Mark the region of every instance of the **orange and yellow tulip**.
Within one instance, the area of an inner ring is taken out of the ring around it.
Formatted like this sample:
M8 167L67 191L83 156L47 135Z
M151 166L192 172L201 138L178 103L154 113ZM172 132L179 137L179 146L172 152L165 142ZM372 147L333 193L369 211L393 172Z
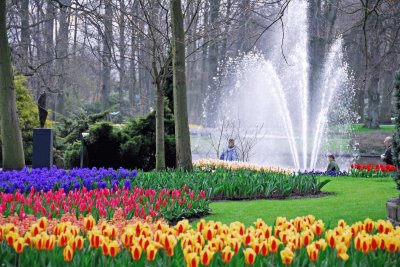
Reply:
M136 261L140 259L142 254L142 250L141 246L137 243L133 243L133 244L130 248L130 250L133 260L137 260Z
M248 265L253 265L255 261L256 255L255 251L251 248L246 248L243 252L245 260L245 263Z
M72 249L68 244L64 249L63 251L64 261L70 262L71 260L72 262L73 256L73 251Z
M147 247L146 252L147 256L147 260L149 261L153 261L155 258L157 253L157 249L153 244L149 244Z
M86 230L92 230L93 226L95 225L95 221L92 215L90 215L84 218L84 226Z
M25 239L22 237L20 237L14 241L13 246L16 252L19 253L23 253L25 245L26 246L28 245L25 243Z
M229 246L225 247L222 251L222 261L225 263L230 263L234 254L234 253L231 248L232 247Z
M202 265L207 266L210 264L213 258L214 254L215 253L208 248L204 248L200 253L200 261Z
M307 253L309 256L311 262L316 262L318 258L319 252L320 252L319 249L316 248L315 243L310 244L312 245L308 245L306 249L307 249Z
M295 255L292 250L287 247L281 251L280 254L282 261L282 263L286 265L290 265L292 262Z

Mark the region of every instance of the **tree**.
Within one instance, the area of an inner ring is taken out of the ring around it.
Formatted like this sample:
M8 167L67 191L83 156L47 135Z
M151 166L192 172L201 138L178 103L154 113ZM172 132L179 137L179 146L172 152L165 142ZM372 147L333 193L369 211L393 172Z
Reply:
M393 154L394 164L398 169L400 166L399 158L400 152L400 70L398 70L395 76L394 86L396 99L396 109L395 126L396 126L393 138ZM394 179L397 184L397 188L400 189L400 171L398 170L397 170L394 175Z
M190 141L190 137L188 121L186 86L185 63L185 35L183 21L183 17L180 0L170 0L170 9L172 29L172 41L173 75L173 86L174 106L175 128L176 148L177 166L185 170L190 171L192 170L192 159Z
M17 116L16 99L14 80L12 67L11 64L11 51L8 42L6 22L6 1L0 1L0 51L2 51L0 54L0 100L1 128L3 167L4 170L18 169L22 169L25 164L23 146L21 132Z

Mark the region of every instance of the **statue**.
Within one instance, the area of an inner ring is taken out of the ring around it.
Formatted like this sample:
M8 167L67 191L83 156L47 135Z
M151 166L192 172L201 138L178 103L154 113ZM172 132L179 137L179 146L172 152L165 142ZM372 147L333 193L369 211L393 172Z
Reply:
M42 128L44 128L45 123L47 118L48 112L46 109L46 91L43 91L40 95L37 102L38 103L38 107L40 126Z

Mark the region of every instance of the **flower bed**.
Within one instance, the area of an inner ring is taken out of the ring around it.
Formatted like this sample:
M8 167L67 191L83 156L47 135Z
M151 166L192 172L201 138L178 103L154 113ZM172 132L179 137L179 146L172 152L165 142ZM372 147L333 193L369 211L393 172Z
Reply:
M377 165L369 164L365 165L357 164L352 164L349 171L350 175L356 177L390 177L392 172L396 171L398 168L392 165L375 164Z
M62 188L65 193L84 187L90 189L122 187L129 188L136 186L145 189L154 189L158 191L168 188L172 190L182 188L186 185L197 193L204 189L210 199L245 199L268 198L283 198L295 195L301 195L318 194L323 186L329 181L321 181L313 175L306 175L302 176L291 174L240 169L233 171L221 168L210 171L197 170L191 173L176 171L154 172L139 172L122 169L117 170L107 169L73 169L68 171L55 168L49 170L39 169L4 172L0 172L0 192L12 193L19 189L22 193L29 193L32 187L37 191L54 191Z
M113 215L116 209L122 209L124 219L130 219L134 217L145 218L149 216L153 218L164 218L169 221L173 222L183 218L189 218L201 216L209 213L208 201L204 191L200 191L196 193L185 185L182 189L163 189L159 191L152 189L133 188L132 191L128 188L119 189L117 186L113 189L103 188L88 190L85 187L66 193L63 188L54 191L42 192L44 191L35 192L33 186L29 194L24 195L18 191L14 194L0 192L0 214L6 217L17 212L22 219L27 213L36 216L45 216L49 218L59 217L65 213L80 214L84 215L91 213L96 219L103 218L110 219Z
M120 187L124 186L127 187L137 174L136 170L131 171L121 168L117 170L101 168L94 168L90 169L86 168L76 168L69 170L59 169L55 167L49 169L33 169L25 168L20 171L0 171L0 191L3 192L9 193L17 191L18 189L22 192L29 192L33 186L35 191L43 190L45 192L56 189L63 188L65 192L83 187L84 185L87 189L98 188L112 188L116 185Z
M126 221L122 219L109 221L96 221L90 216L80 219L64 217L64 221L41 218L36 221L32 218L19 221L10 219L0 219L0 260L3 264L16 266L43 265L61 266L71 264L75 266L120 265L132 264L136 266L181 266L185 264L192 267L203 266L241 266L245 265L268 266L295 265L340 266L344 264L351 266L398 266L400 262L400 227L394 228L389 222L381 220L375 222L369 219L348 226L342 219L334 229L325 230L324 223L310 215L289 220L278 217L274 227L268 225L259 218L253 226L246 228L240 221L226 225L219 222L200 220L194 230L186 220L180 221L177 225L172 227L161 221L150 223L143 221Z
M225 169L217 169L212 172L196 171L192 173L180 172L153 172L139 173L134 182L138 187L147 188L161 188L165 187L180 188L185 185L196 191L201 190L205 190L210 200L234 200L247 199L270 198L284 198L295 195L298 196L314 194L319 194L323 186L327 184L330 180L321 180L314 175L289 175L281 173L270 173L245 170L230 171Z
M276 167L266 166L235 161L228 161L209 159L198 160L193 162L194 167L200 170L205 171L210 171L219 169L223 169L233 171L243 170L260 172L271 173L281 173L289 175L292 174L292 170Z

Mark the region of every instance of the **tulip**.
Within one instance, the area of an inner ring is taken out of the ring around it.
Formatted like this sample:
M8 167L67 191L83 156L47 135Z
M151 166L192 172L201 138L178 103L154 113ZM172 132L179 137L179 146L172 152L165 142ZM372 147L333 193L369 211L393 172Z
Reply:
M80 250L82 250L84 245L84 238L82 236L78 236L74 238L74 246Z
M262 242L260 246L260 252L262 256L268 256L269 252L268 249L269 251L268 246L268 241L266 240Z
M72 261L73 255L73 251L72 249L68 244L64 249L63 251L64 261L68 262Z
M209 248L206 248L200 252L200 261L202 265L207 266L210 264L213 258L214 254Z
M138 243L132 243L134 244L130 247L130 251L132 255L132 258L137 261L138 260L141 258L142 250L142 249Z
M165 249L166 249L168 257L169 256L173 256L174 249L175 245L176 247L177 241L175 237L176 236L170 235L165 235L161 238L161 242Z
M6 236L6 238L7 242L10 247L13 246L14 243L19 237L18 233L13 232L9 232Z
M312 229L314 233L318 236L319 236L323 233L324 229L324 223L321 221L319 220L313 224Z
M120 249L119 245L117 241L114 240L112 241L108 243L107 242L108 249L108 253L111 257L115 257L118 253L120 250Z
M84 218L84 226L86 230L92 230L93 226L95 225L95 221L92 215L88 215L90 216Z
M303 246L307 246L308 245L312 242L314 238L314 234L309 230L306 230L301 233L301 241L303 242L301 242Z
M330 247L335 247L336 245L336 233L332 230L330 230L326 232L325 237L326 240Z
M40 227L39 224L36 223L32 225L30 229L30 233L34 236L38 235L38 234L44 229Z
M279 240L274 237L272 237L268 239L268 242L269 252L274 253L276 253L278 251L280 243L282 243Z
M198 266L200 261L200 257L196 254L198 253L189 253L186 258L187 262L187 266L190 267L196 267Z
M245 259L245 263L248 265L253 265L255 261L256 255L255 251L251 248L247 248L243 251Z
M399 237L390 236L386 238L386 249L387 251L393 253L391 252L395 252L397 251L398 241Z
M371 238L369 237L364 237L363 239L362 237L361 244L362 251L365 255L366 254L370 252L371 244Z
M367 233L371 233L374 227L374 224L372 220L368 218L366 220L365 218L364 224L364 228Z
M190 225L189 226L189 221L185 219L186 220L183 220L179 221L177 225L175 227L178 233L178 235L181 233L185 232L189 227Z
M25 245L26 247L27 245L23 237L20 237L14 241L13 246L16 252L19 253L23 253Z
M148 245L146 250L147 258L148 261L153 261L155 259L157 252L157 250L153 244L149 244L151 245Z
M291 250L287 247L281 251L280 254L282 262L285 265L289 265L291 264L293 259L295 255L292 250Z
M375 251L376 250L379 248L379 245L381 241L381 238L379 236L375 235L373 237L372 235L371 244L371 249Z
M65 247L67 245L68 241L68 237L67 235L63 233L64 234L59 235L58 238L58 246L61 247Z
M197 230L198 232L202 232L202 231L204 228L206 224L205 220L203 219L201 219L197 224Z
M47 218L45 217L41 217L41 218L37 220L37 223L42 230L45 230L47 228L48 224Z
M348 249L346 245L343 243L338 243L336 246L337 253L337 257L343 260L343 261L347 261L349 257L349 255L347 253L347 249Z
M231 261L234 254L234 253L231 248L232 247L229 246L225 247L222 251L222 261L225 263L230 263L230 261Z
M320 251L316 248L315 243L312 244L307 246L307 253L309 256L311 262L316 262Z

